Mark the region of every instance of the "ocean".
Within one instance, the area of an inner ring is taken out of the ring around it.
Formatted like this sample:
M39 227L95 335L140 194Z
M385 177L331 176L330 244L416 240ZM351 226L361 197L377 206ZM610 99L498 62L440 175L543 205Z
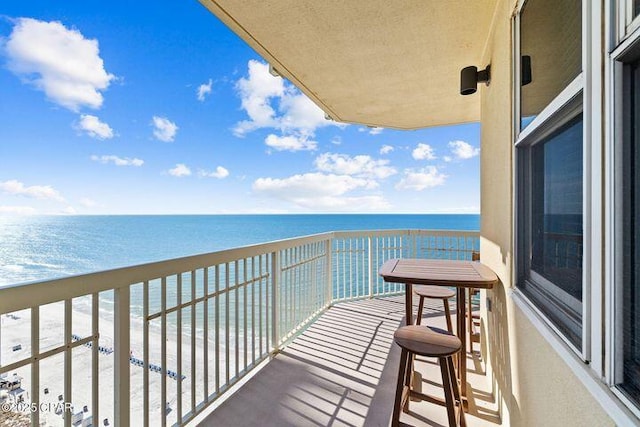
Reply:
M54 216L0 217L0 286L36 281L133 265L289 238L330 231L347 230L404 229L463 230L471 231L479 230L480 215L334 214L293 215L156 215L116 216Z

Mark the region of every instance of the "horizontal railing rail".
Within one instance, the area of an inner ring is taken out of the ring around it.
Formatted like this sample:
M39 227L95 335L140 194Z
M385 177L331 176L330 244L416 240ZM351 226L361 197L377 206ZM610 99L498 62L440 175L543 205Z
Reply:
M0 377L16 374L25 384L4 399L27 399L34 405L65 403L64 410L53 413L31 412L31 424L71 425L79 420L91 418L93 424L161 426L185 424L222 395L245 375L294 337L334 302L398 293L405 289L399 285L384 283L376 270L386 259L413 257L471 259L472 253L479 250L478 232L417 230L331 231L330 232L106 271L0 288Z

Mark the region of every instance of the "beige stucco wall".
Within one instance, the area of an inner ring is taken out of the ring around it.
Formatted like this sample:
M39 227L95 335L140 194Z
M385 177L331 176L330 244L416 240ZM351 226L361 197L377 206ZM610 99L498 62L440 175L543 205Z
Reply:
M511 69L511 15L515 1L501 0L494 18L494 25L481 66L491 63L491 85L480 91L482 109L481 116L481 261L495 270L501 281L487 296L491 301L491 311L483 310L483 350L489 363L488 374L492 378L504 425L523 426L605 426L614 424L601 406L519 308L514 304L510 295L512 258L513 202L512 100L511 93L512 80Z

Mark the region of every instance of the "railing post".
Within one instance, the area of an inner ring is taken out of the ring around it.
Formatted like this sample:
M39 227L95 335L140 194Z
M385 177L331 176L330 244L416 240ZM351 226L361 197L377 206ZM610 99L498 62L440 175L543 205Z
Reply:
M39 307L37 306L31 308L31 340L32 356L37 356L39 360L34 360L31 365L31 402L38 405L40 396L39 393L40 385L39 381L40 377L39 373L40 357L40 339L39 334L40 330ZM38 411L33 411L31 414L31 427L38 427L40 424ZM64 396L64 402L70 402L71 398L68 396Z
M272 275L271 273L272 281L272 344L274 353L279 351L279 316L280 312L279 305L279 301L280 297L279 292L281 274L280 265L280 252L277 250L272 253L271 265Z
M412 248L413 252L408 256L411 258L418 258L418 247L417 240L418 242L418 237L417 233L412 233L411 229L410 231L409 229L408 234L409 239L412 243Z
M330 305L333 300L333 267L332 263L333 257L333 235L325 242L326 263L325 280L325 305Z
M114 289L114 334L115 338L114 343L114 425L121 427L128 427L130 424L130 363L129 359L130 355L130 291L129 286Z
M64 370L63 394L66 402L71 402L72 394L72 354L70 346L72 339L71 337L72 333L72 300L67 298L64 302L64 340L66 348L64 352ZM64 413L64 426L71 426L71 419L74 412L65 410Z
M369 273L368 278L369 294L369 298L372 299L374 295L373 285L374 269L373 260L372 245L372 241L371 236L368 236L368 257Z

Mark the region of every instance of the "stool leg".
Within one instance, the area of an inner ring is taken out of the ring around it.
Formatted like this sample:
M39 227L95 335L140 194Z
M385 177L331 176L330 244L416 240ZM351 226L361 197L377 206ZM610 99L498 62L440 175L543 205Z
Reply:
M453 359L449 358L447 361L447 365L449 366L449 372L451 372L451 378L453 378L453 397L456 402L459 402L460 416L460 427L466 427L467 423L464 417L464 404L462 403L462 399L460 399L460 388L456 379L455 374L455 369L453 365Z
M405 372L407 369L407 365L408 353L406 349L402 349L399 367L395 400L392 419L392 427L399 427L399 422L400 414L402 403L402 398L404 393L405 381Z
M458 383L455 377L455 370L453 361L451 357L447 358L447 363L450 374L452 380L454 400L459 402L459 406L460 426L462 427L466 427L466 423L463 403L460 397L460 393Z
M469 337L469 349L472 354L473 352L473 345L472 330L473 326L472 311L473 313L472 301L473 289L468 289L467 292L468 297L467 302L467 314L466 312L467 320L467 333Z
M449 424L450 427L456 427L455 404L453 393L453 382L456 379L452 377L448 364L449 357L443 357L439 359L439 365L440 365L443 383L443 389L445 397L446 406Z
M447 326L447 330L452 334L454 334L453 329L449 304L448 298L444 298L443 300L446 319Z
M414 367L415 353L408 352L407 360L405 363L406 367L405 372L405 379L404 383L410 392L413 389L414 371ZM405 401L402 409L405 413L409 412L410 393L409 392Z
M447 330L452 334L454 334L454 332L451 317L449 302L448 298L444 298L443 301L444 307L447 326ZM458 357L455 354L454 357Z
M416 325L420 325L423 312L424 302L424 297L420 296L419 305L416 322Z

